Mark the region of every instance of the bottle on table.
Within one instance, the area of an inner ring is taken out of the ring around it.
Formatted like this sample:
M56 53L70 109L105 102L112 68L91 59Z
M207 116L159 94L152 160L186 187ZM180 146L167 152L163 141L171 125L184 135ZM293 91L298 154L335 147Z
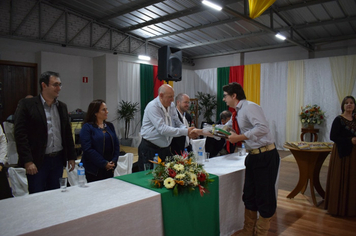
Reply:
M159 159L158 153L156 153L153 159L154 162L158 163L158 157ZM153 163L153 169L155 169L158 165L158 164Z
M202 147L199 147L198 155L198 159L197 162L199 163L203 163L204 158L203 157L203 152Z
M245 145L246 144L242 143L241 150L241 155L246 155L246 150Z
M77 169L78 179L78 183L79 187L84 187L85 185L85 169L83 165L83 163L79 163L78 170Z

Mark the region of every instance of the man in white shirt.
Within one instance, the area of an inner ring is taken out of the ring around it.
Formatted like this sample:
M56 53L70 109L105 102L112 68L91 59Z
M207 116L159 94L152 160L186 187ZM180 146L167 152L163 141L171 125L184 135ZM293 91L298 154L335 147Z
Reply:
M179 120L188 128L191 126L192 119L189 113L188 113L190 101L189 95L181 93L176 96L175 102L176 100L176 108ZM182 136L178 137L174 137L172 140L171 145L171 150L172 154L179 154L183 153L186 148L189 153L192 150L189 141L189 137L187 136Z
M195 128L193 127L188 128L179 120L174 103L174 90L169 84L163 84L158 91L158 95L155 99L148 103L145 109L142 123L141 132L142 139L138 149L139 160L138 163L139 170L143 170L144 163L149 163L149 159L151 161L157 152L163 162L167 156L172 156L170 149L170 145L173 137L188 136L195 135L190 132Z
M241 85L236 82L223 86L224 95L223 99L229 107L236 109L231 119L227 124L232 126L239 133L232 133L227 140L233 143L244 141L249 153L246 158L245 163L246 168L245 173L245 180L243 194L243 199L245 206L245 220L244 227L239 235L267 235L270 225L270 221L276 210L277 200L275 185L277 177L280 160L279 155L275 147L274 140L269 129L268 123L261 107L255 103L246 100L245 94ZM259 213L259 218L257 221L257 210Z

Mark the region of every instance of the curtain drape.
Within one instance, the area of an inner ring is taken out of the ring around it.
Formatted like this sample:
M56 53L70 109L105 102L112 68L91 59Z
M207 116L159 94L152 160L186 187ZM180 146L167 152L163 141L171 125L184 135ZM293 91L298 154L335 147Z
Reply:
M160 86L165 82L158 80L158 66L154 65L153 68L153 82L154 86L153 88L154 98L158 96L158 90Z
M228 109L226 104L223 100L223 89L222 91L223 86L229 83L229 81L230 67L224 67L222 68L218 68L217 71L217 108L216 121L220 120L220 113L225 110Z
M249 4L250 18L253 19L258 17L273 4L276 0L249 0Z
M332 76L340 104L341 104L342 101L344 97L351 94L356 80L356 55L352 55L350 56L332 57L331 56L330 61Z
M287 82L288 80L287 95L287 101L286 114L287 112L286 121L286 141L292 141L292 142L300 140L301 127L301 123L299 119L299 115L301 106L303 106L304 96L304 63L301 59L300 61L292 61L288 62L288 75Z
M318 59L312 59L304 61L305 69L304 92L304 102L303 106L307 105L311 105L318 104L322 110L325 111L325 118L326 120L323 124L315 126L318 130L319 128L318 141L330 141L329 137L332 123L334 119L337 115L341 114L340 104L334 84L331 71L330 64L330 60L327 58L322 58ZM304 140L310 142L309 135L305 135ZM299 112L301 111L299 107Z
M261 64L261 106L264 111L266 118L269 123L269 127L273 137L274 137L277 149L283 149L283 146L286 140L286 134L285 130L286 124L287 93L287 84L288 62L279 62L277 63L265 63Z
M146 106L154 97L153 69L153 65L140 64L140 92L141 96L140 100L141 110L141 119L143 118L144 110Z
M123 100L133 102L138 102L141 108L140 99L140 94L137 92L140 87L140 65L136 63L126 62L122 61L118 61L118 89L117 87L118 95L118 103ZM130 123L130 130L129 137L133 139L133 146L138 145L139 139L138 137L141 125L141 116L140 112L137 112L134 117L134 118ZM116 120L116 127L118 127L118 134L120 138L124 136L124 122L120 120ZM117 112L115 111L108 111L111 112Z
M261 65L259 64L255 64L251 65L245 65L244 70L244 79L243 86L244 90L247 100L254 102L257 104L260 104L260 80L261 74L260 69L261 71Z

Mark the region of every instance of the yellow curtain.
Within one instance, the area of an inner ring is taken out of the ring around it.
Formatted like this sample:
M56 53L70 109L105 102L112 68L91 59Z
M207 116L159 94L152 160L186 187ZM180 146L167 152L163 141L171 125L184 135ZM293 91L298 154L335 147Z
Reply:
M254 102L257 104L260 104L260 77L261 77L260 73L261 69L261 65L259 64L255 64L251 65L245 65L244 70L244 77L243 86L244 90L247 100Z
M356 55L352 55L350 56L330 57L330 62L332 74L332 78L334 82L339 101L341 103L344 97L350 95L351 95L354 85L356 78Z
M276 0L249 0L249 4L250 18L253 19L258 17L273 4Z
M292 141L290 142L301 141L299 136L301 131L302 126L299 118L299 114L303 105L304 107L303 101L304 103L304 78L305 80L304 71L304 61L301 60L297 61L288 61L288 75L287 82L288 80L287 89L287 106L285 111L286 113L286 141Z

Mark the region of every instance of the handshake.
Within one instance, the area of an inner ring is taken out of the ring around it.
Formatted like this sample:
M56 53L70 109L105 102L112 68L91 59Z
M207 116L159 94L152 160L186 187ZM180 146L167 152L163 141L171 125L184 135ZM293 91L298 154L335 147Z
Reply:
M188 134L189 138L194 139L198 138L199 135L203 135L203 131L202 129L198 129L194 127L189 127L188 130Z

